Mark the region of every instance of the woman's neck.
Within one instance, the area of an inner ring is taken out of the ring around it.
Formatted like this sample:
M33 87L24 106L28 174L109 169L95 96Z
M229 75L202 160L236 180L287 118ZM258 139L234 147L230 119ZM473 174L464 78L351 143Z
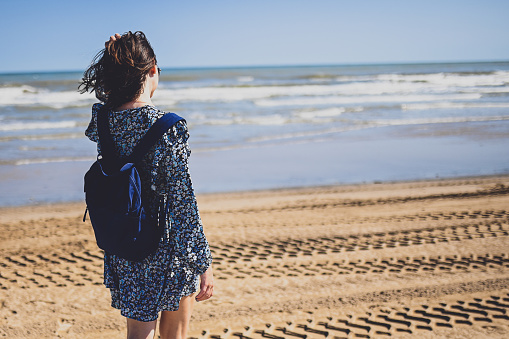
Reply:
M119 111L123 110L136 108L143 107L148 105L153 106L153 103L150 101L146 102L140 101L133 101L129 102L117 107L118 112Z
M123 104L122 105L117 107L117 110L123 110L136 108L143 107L148 105L153 106L150 96L144 95L146 93L142 93L139 97L134 100L131 101Z
M157 69L155 65L152 70L147 74L145 81L143 85L142 92L137 98L129 102L123 104L116 109L118 110L122 110L142 107L147 105L154 106L152 102L151 98L158 84Z

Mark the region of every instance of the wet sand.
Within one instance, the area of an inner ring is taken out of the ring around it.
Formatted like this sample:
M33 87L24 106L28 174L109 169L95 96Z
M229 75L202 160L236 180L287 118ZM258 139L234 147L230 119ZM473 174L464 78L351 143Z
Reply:
M198 196L201 213L214 258L216 293L212 300L196 304L189 336L195 338L379 338L390 337L413 338L508 338L509 331L509 176L498 176L429 181L322 187L205 195ZM109 293L102 284L102 254L96 247L90 224L81 221L85 204L63 204L0 209L0 337L12 338L125 338L125 323L119 312L110 307Z

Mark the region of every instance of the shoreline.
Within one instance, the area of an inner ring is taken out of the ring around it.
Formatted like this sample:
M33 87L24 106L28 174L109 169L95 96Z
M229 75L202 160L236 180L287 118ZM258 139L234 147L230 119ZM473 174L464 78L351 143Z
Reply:
M342 133L330 133L317 140L306 138L297 142L281 142L250 148L240 148L193 153L188 162L196 194L232 192L286 188L419 180L429 180L440 178L470 177L509 174L509 149L507 145L508 137L501 132L509 129L509 123L503 123L498 130L490 124L481 134L452 135L443 131L445 127L420 125L418 135L414 136L417 127L386 126ZM71 161L71 162L0 166L0 203L3 207L30 205L49 202L83 201L83 177L93 161ZM494 138L484 138L497 130Z
M333 190L369 189L371 187L387 187L400 185L417 184L424 184L428 183L433 184L443 183L445 185L454 185L460 182L475 180L476 181L490 181L498 179L502 181L509 179L509 173L505 174L500 174L473 176L464 176L444 178L391 181L381 181L323 185L318 185L286 187L252 190L245 190L222 192L214 192L196 193L197 200L206 199L214 200L216 198L229 198L245 196L263 196L272 194L299 193ZM40 203L12 206L0 206L0 223L10 222L16 220L33 219L29 216L35 214L35 218L52 217L54 213L62 213L62 216L73 216L79 211L84 214L86 205L83 197L82 201Z

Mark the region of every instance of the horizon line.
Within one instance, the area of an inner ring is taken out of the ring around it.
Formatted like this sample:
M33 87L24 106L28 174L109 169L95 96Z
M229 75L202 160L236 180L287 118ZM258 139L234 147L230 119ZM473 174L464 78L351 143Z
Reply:
M358 66L384 66L407 65L421 65L444 64L462 64L485 63L508 63L509 59L502 60L493 59L491 60L464 60L422 61L406 61L382 62L336 63L297 64L277 64L243 65L236 65L222 66L218 65L204 66L161 66L161 69L166 70L194 70L227 69L242 69L265 68L280 68L303 67L323 67ZM86 69L78 70L62 69L64 70L26 70L22 71L18 70L10 71L0 71L0 75L35 74L60 73L81 73Z

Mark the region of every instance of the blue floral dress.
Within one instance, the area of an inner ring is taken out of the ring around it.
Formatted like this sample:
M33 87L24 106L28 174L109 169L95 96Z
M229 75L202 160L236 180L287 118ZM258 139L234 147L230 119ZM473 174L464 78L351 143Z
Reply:
M108 253L104 254L104 283L110 290L112 298L112 306L120 310L123 316L140 321L151 321L156 320L160 311L173 311L178 310L180 299L197 291L198 287L198 276L206 271L211 263L212 259L199 214L188 168L189 147L187 142L189 135L185 121L180 121L171 128L164 135L146 155L138 168L142 182L142 198L150 202L148 206L157 206L162 194L170 204L170 212L167 217L165 228L157 250L141 262L132 262ZM125 157L129 155L134 147L150 127L164 112L149 105L139 108L109 113L110 129L118 156ZM97 143L98 154L102 153L98 140L97 125L97 114L102 105L94 104L92 110L92 119L85 133L88 138Z

